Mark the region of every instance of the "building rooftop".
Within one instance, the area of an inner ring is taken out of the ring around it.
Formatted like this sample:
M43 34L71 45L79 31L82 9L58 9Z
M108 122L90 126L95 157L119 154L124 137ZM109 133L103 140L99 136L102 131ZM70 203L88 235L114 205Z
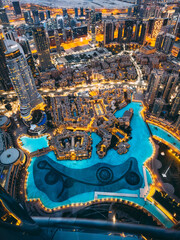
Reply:
M19 50L18 44L11 44L13 45L9 45L7 49L6 54L14 52L18 50Z
M8 121L8 117L4 115L1 115L0 118L0 127L4 126L7 122Z
M15 148L10 148L6 150L0 155L0 163L5 165L9 165L15 163L19 158L20 152Z

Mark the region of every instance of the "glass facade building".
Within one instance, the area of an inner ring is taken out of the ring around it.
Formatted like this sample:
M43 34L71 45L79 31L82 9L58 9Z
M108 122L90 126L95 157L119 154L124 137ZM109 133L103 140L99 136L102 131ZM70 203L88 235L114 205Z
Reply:
M33 27L33 35L37 51L41 69L43 71L50 69L52 67L52 63L51 63L49 47L48 41L46 35L45 30L43 26Z
M14 1L12 2L14 9L14 11L16 15L21 15L21 10L19 1Z
M6 9L2 8L0 10L0 24L5 25L3 26L9 25L9 21L6 11Z
M0 90L2 90L7 91L11 89L12 87L11 81L9 77L9 74L6 62L5 56L5 52L6 50L4 42L2 38L0 38Z
M20 103L20 109L21 115L25 121L30 121L32 118L31 113L33 109L37 108L37 106L43 103L43 100L41 96L37 91L32 73L23 54L21 52L18 44L14 44L14 45L8 47L8 49L6 53L6 58L11 80L13 84L15 90L18 96Z

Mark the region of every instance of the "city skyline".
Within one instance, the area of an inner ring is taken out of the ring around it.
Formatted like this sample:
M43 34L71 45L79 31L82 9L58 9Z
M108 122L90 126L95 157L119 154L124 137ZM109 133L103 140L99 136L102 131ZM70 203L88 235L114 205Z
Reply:
M27 3L29 1L0 1L0 220L3 239L43 239L66 238L63 223L70 225L67 239L74 239L74 233L79 240L83 231L85 238L105 238L114 239L115 227L119 237L137 239L179 239L180 203L179 183L180 179L180 8L179 2L159 1L120 1L98 2L77 0L68 4L62 1L50 2L43 1Z

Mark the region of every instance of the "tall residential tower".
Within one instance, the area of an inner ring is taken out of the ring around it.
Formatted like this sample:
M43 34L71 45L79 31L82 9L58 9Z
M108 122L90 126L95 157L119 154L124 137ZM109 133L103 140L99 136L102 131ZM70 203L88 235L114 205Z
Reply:
M152 69L151 75L149 77L149 82L147 90L148 94L146 99L148 104L149 105L153 105L153 104L155 100L158 96L158 90L161 83L161 81L163 77L163 72L162 70L154 69L153 71Z
M0 32L0 90L2 90L7 91L11 89L12 87L11 81L9 77L9 74L6 62L5 55L6 48L4 43L2 34Z
M114 41L114 22L112 21L104 21L104 45L109 44L109 43Z
M10 73L10 77L13 84L15 90L18 96L20 103L20 110L22 118L26 121L30 121L32 118L31 114L33 110L34 110L44 105L43 100L41 96L38 92L36 88L34 79L32 75L31 69L27 63L24 53L20 45L13 41L10 41L10 43L7 48L6 55L6 59L8 67Z
M43 26L38 26L33 28L33 33L34 39L36 46L38 54L38 56L40 64L41 70L44 71L49 69L52 68L52 63L51 63L49 47L48 41L46 35L45 30Z

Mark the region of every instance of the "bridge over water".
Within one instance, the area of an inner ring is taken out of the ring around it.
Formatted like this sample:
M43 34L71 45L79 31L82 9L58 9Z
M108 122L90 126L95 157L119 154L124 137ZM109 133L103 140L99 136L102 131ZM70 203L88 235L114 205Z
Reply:
M47 147L45 148L39 149L36 151L30 153L30 157L34 157L37 156L38 157L46 154L51 151L53 150L49 148L51 147Z

